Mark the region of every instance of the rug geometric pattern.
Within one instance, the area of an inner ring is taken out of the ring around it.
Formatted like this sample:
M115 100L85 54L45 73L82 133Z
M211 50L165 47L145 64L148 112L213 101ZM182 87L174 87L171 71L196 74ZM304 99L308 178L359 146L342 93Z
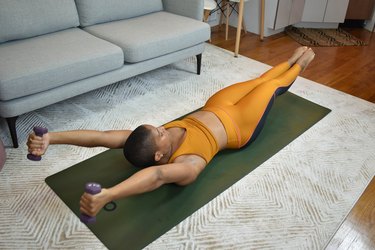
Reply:
M197 248L226 249L275 249L322 249L355 203L375 173L375 105L302 78L298 78L290 91L304 98L331 109L331 113L271 158L213 200L149 245L148 249L193 249ZM232 53L207 44L203 57L202 75L195 75L195 57L153 71L21 116L18 122L20 148L13 150L4 119L0 120L0 136L7 148L7 161L0 175L0 249L83 249L105 249L101 242L78 219L44 182L44 178L106 150L102 148L89 149L63 145L50 147L40 163L26 160L26 137L34 125L46 126L51 131L78 129L118 129L133 128L141 123L159 125L199 108L212 93L233 83L256 77L269 68L269 66L241 56L234 58Z
M310 46L317 47L326 47L349 46L363 46L367 44L349 33L340 28L336 29L325 29L303 28L299 28L292 26L290 26L285 29L286 34L302 45L312 47Z

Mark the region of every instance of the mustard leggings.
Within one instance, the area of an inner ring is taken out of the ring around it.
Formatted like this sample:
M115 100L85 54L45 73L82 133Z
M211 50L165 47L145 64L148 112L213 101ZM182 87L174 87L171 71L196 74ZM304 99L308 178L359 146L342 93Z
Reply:
M202 110L210 111L216 114L223 124L228 136L227 148L239 148L253 141L259 134L264 124L265 119L269 111L276 96L281 94L288 90L301 71L301 67L295 63L292 67L287 61L274 67L256 79L251 80L234 84L221 90L209 98Z

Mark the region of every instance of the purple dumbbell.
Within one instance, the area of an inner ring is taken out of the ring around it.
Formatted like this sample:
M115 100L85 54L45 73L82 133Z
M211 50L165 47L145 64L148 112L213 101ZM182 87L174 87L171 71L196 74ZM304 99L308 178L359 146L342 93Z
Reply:
M48 133L48 129L43 127L34 127L33 130L35 134L36 135L40 137L41 137L45 134ZM27 157L30 160L35 161L39 161L43 158L41 156L37 156L32 154L28 154Z
M90 194L93 195L97 194L101 192L101 185L97 183L87 183L85 186L85 192ZM86 223L84 224L89 224L97 222L96 221L96 217L92 217L88 215L82 213L80 217L81 222Z

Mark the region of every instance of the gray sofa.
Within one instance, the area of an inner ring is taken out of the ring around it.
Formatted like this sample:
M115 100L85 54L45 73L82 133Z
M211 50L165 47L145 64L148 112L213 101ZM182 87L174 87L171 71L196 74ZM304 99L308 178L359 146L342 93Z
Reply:
M0 116L7 120L14 147L18 147L16 128L16 119L20 115L78 95L192 56L197 56L197 73L200 74L200 63L205 41L209 40L210 30L208 24L202 22L203 10L203 0L9 0L0 0Z

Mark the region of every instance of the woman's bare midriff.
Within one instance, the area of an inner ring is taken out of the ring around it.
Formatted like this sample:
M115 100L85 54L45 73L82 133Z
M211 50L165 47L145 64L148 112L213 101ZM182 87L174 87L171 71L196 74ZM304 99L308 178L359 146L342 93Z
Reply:
M224 149L226 147L227 143L227 135L224 127L222 123L218 117L213 113L209 111L197 111L187 116L192 117L193 117L203 123L212 133L216 139L220 150Z

